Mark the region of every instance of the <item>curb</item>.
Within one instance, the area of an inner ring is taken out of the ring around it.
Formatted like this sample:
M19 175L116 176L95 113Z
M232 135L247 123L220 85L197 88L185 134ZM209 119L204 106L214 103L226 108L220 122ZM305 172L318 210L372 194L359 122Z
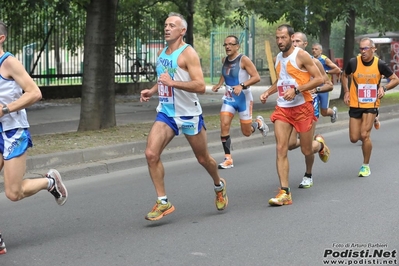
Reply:
M144 153L146 145L146 141L135 142L78 150L28 157L27 162L27 177L38 177L42 176L51 168L57 168L62 174L64 180L72 179L130 169L136 167L147 165ZM230 132L232 137L232 150L254 147L262 145L269 145L275 143L274 134L274 124L267 120L270 132L266 138L257 132L249 137L243 136L239 127L232 128ZM185 137L181 135L174 138L162 154L162 161L165 162L186 158L195 157ZM332 124L329 117L321 117L316 128L316 132L322 134L348 128L349 118L347 112L339 112L338 122ZM221 154L222 157L223 150L220 141L220 130L211 130L207 132L209 153L210 152L218 162L224 158L218 158L214 154ZM381 121L392 119L399 117L399 105L380 107Z
M43 155L33 156L27 159L27 172L26 177L41 177L51 168L55 168L62 173L63 179L68 180L95 175L109 173L116 171L131 169L147 165L144 153L146 145L145 141L136 142L72 151ZM275 143L274 132L274 124L269 122L269 131L268 135L265 139L260 133L256 132L249 137L243 136L239 127L232 128L230 132L232 139L232 151L236 150L264 145L270 145ZM194 157L192 150L184 136L178 136L173 139L161 156L163 162L166 162ZM220 130L207 131L208 145L208 149L210 153L217 161L221 161L223 156L223 151L220 139ZM347 128L347 121L341 121L331 124L329 118L325 118L325 120L317 126L317 133L323 134L328 132ZM343 118L343 114L339 116Z

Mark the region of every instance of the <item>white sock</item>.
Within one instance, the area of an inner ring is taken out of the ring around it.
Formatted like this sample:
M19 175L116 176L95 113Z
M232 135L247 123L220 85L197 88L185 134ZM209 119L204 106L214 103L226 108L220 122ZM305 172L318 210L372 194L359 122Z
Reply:
M55 181L52 177L48 177L48 187L47 188L48 190L53 187L53 186L55 182Z
M218 191L222 190L224 186L223 182L220 181L220 186L214 186L214 189Z
M162 204L167 204L167 200L168 202L167 197L166 195L164 196L158 197L158 200L160 200Z

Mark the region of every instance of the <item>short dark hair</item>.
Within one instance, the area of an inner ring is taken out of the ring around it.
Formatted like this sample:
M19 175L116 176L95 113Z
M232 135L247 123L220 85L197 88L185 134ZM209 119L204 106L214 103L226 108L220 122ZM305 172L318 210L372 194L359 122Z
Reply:
M234 35L229 35L224 39L230 38L234 38L237 45L238 44L240 43L238 37Z
M288 33L290 37L294 34L295 34L295 30L294 29L291 25L287 24L283 24L279 26L278 27L277 29L281 31L284 28L286 28Z

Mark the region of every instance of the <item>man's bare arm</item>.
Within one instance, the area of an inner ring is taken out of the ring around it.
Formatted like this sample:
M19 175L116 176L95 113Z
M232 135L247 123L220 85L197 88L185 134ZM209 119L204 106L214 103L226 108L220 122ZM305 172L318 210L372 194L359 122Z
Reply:
M306 51L300 50L297 55L299 60L301 61L303 66L309 73L313 78L308 83L298 86L297 90L301 91L300 92L313 89L322 84L324 80L318 68L312 59Z
M247 56L243 56L242 59L242 61L244 68L250 76L250 79L244 82L245 86L250 86L255 84L259 82L260 81L260 77L258 71L257 71L255 66L252 62Z
M334 63L333 63L331 59L327 58L326 59L326 64L330 69L329 71L328 69L328 74L339 74L341 73L341 69Z
M314 58L313 59L313 60L318 68L320 72L323 77L324 81L323 85L320 86L320 91L318 92L328 92L333 90L333 84L326 73L324 72L324 68L320 61L318 59Z

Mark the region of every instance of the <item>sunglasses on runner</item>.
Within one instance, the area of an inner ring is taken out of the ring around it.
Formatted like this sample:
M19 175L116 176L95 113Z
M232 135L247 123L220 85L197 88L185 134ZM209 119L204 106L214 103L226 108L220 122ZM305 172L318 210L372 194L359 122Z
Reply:
M359 47L359 50L362 51L367 51L372 48L374 47Z

